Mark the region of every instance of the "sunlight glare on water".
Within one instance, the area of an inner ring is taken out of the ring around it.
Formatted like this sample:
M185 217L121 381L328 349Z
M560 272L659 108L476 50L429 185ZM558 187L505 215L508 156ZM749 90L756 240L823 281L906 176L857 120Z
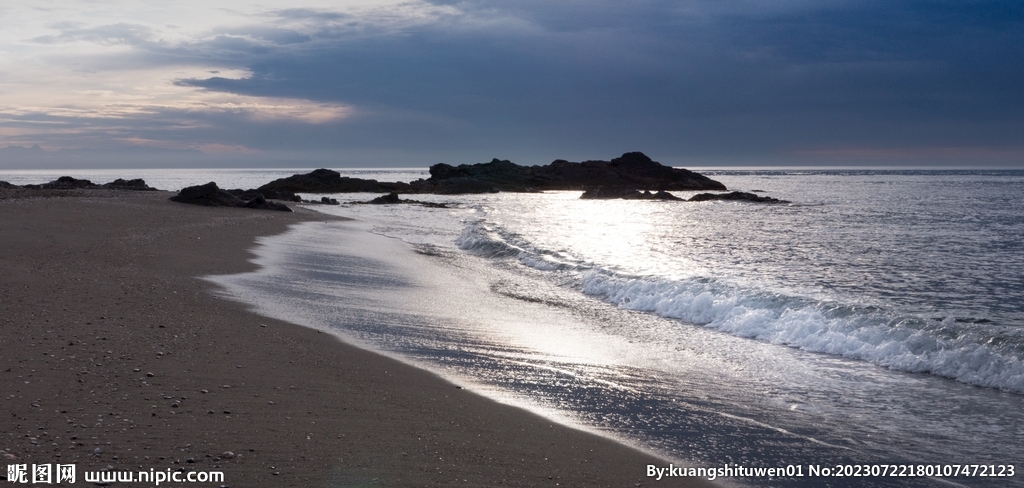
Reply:
M417 195L414 199L448 203L448 210L410 205L315 207L322 211L358 219L345 225L312 223L263 242L260 273L219 278L232 294L289 320L335 332L353 342L405 359L491 396L700 465L733 462L767 465L816 462L1004 462L1024 455L1019 440L1024 432L1024 331L1019 297L1024 266L1019 258L1024 228L1020 196L1024 174L806 173L751 172L718 174L732 189L753 190L795 202L788 205L578 200L579 191L537 194ZM932 480L873 480L871 486L936 486ZM957 480L967 486L1021 486L1015 479ZM763 486L818 486L813 480L785 480ZM343 201L367 201L375 195L333 195ZM833 485L864 486L863 479Z

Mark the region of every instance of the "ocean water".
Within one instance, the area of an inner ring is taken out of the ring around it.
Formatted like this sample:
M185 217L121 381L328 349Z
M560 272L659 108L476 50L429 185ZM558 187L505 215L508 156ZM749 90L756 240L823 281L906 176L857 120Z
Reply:
M1024 214L1024 171L701 171L733 190L754 191L793 202L787 205L579 200L579 192L450 196L419 195L408 198L449 204L447 210L411 205L376 206L347 204L376 196L367 194L332 194L345 205L310 207L354 220L304 223L279 236L261 238L257 249L259 272L208 278L261 313L334 333L346 340L433 371L482 394L656 453L690 466L804 466L898 464L1014 466L1024 470ZM1024 486L1020 473L1012 477L802 477L718 479L725 486ZM218 174L221 187L255 186L281 175L255 171ZM421 169L383 174L352 172L352 176L404 181L427 176ZM167 174L163 184L175 189L184 176Z

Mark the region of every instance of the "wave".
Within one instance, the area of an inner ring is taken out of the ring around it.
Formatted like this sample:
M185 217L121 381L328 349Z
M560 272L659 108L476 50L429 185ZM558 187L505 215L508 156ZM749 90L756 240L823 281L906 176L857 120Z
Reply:
M953 317L935 320L904 314L874 306L863 306L818 300L744 288L709 278L672 279L626 275L566 257L562 254L536 248L520 236L482 220L468 225L456 243L460 249L491 259L514 259L525 266L544 271L567 270L579 273L579 280L573 280L583 293L596 297L622 308L646 312L738 336L806 350L857 359L901 371L934 374L974 385L1024 393L1024 329Z
M519 235L490 224L483 220L479 220L468 225L456 241L456 245L461 249L480 256L494 259L501 258L515 258L519 263L532 268L544 271L550 271L576 269L590 269L586 264L569 259L561 253L548 251L536 248Z
M965 326L962 321L951 317L941 320L930 320L899 314L874 307L858 307L745 290L719 284L712 280L671 281L652 278L630 278L596 270L585 272L582 281L583 291L624 308L648 312L740 336L817 352L853 358L904 371L930 373L955 379L966 383L1024 393L1024 329L976 323Z

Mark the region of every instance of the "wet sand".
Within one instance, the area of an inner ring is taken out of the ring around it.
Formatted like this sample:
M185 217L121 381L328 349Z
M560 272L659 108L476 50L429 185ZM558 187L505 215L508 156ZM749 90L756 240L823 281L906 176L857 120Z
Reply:
M268 487L363 486L703 486L700 480L655 480L645 476L648 463L666 467L668 462L596 435L562 426L520 409L502 405L462 389L430 373L348 345L325 333L249 313L243 305L215 296L215 285L195 277L252 270L249 251L257 236L283 233L289 224L325 216L303 209L290 213L244 209L200 207L169 202L167 192L0 190L0 446L6 464L75 463L81 484L83 472L107 468L119 471L223 471L226 481L192 486Z

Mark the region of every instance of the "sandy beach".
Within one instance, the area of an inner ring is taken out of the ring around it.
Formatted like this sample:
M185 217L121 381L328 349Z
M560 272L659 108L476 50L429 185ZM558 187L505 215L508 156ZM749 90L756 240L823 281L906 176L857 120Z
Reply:
M226 481L204 486L595 486L708 485L697 480L655 480L644 476L647 464L667 466L668 462L599 436L558 425L523 410L502 405L462 389L430 373L345 344L328 334L249 313L243 305L217 297L213 285L195 277L252 270L249 251L257 236L283 233L289 224L326 217L303 208L291 213L229 208L209 208L169 202L167 192L88 191L76 192L7 190L0 194L0 384L1 448L7 464L75 463L79 473L106 468L117 471L223 471Z

